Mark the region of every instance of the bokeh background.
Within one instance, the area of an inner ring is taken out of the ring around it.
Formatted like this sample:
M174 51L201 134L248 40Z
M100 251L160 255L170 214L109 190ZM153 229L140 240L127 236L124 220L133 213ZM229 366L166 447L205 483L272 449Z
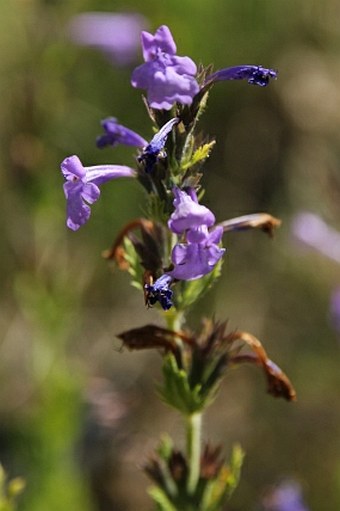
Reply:
M273 359L289 374L298 391L298 401L293 405L266 395L262 374L246 366L230 373L205 423L205 437L224 444L226 455L236 441L247 451L241 482L228 508L232 511L261 510L263 496L268 489L287 477L300 483L311 511L338 511L340 506L339 375L340 308L332 299L340 283L340 255L338 232L340 226L340 3L336 0L143 0L0 0L0 234L1 238L0 339L0 460L10 475L23 475L28 485L19 503L20 510L145 511L152 507L144 488L150 483L140 469L165 430L173 436L180 447L184 443L180 418L157 400L153 384L160 376L160 358L157 354L122 352L115 333L159 320L154 310L145 310L141 295L129 285L128 275L111 270L101 256L123 224L141 214L144 197L137 183L123 180L105 186L90 222L75 234L65 228L65 207L59 163L66 156L77 153L87 165L105 162L133 165L133 152L125 148L97 150L93 141L100 132L100 119L112 115L148 139L153 132L138 91L129 86L130 72L141 60L140 48L124 63L96 49L77 45L70 36L69 22L76 15L90 11L140 13L142 26L153 31L164 22L171 28L181 55L190 55L197 63L214 64L215 69L238 64L258 64L279 69L279 79L264 90L240 82L220 83L214 88L201 127L218 141L205 172L206 204L213 209L218 220L265 210L284 221L273 241L258 232L231 234L224 240L228 250L221 280L190 315L191 326L199 328L201 316L214 314L218 319L229 319L230 327L248 330L261 339ZM293 232L294 219L303 210L321 217L325 231L308 222L303 225L304 243Z

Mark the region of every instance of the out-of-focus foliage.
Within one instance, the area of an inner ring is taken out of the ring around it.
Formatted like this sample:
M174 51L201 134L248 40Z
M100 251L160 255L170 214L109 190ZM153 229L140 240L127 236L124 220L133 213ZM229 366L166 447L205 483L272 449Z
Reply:
M24 490L25 484L24 480L19 477L17 477L9 481L8 481L5 473L2 466L0 464L0 511L14 511L16 508L16 500L23 490Z
M339 381L339 339L329 316L329 298L340 279L340 264L298 243L291 234L291 221L300 210L312 211L340 232L340 97L339 86L340 68L339 1L329 0L317 2L289 0L167 0L124 1L100 0L8 0L0 2L0 201L1 269L0 310L0 459L9 475L21 473L28 485L19 503L21 509L32 511L71 509L130 510L151 508L145 489L147 482L139 469L162 431L167 431L182 444L181 432L177 419L153 396L153 381L160 376L158 355L122 352L114 334L156 320L152 310L146 311L137 291L128 285L128 278L116 271L113 275L101 256L123 224L140 215L144 200L135 182L117 182L103 190L101 201L94 206L91 220L79 233L66 232L60 161L69 154L78 154L86 165L107 162L134 166L130 148L97 150L94 143L102 117L114 116L149 140L152 135L140 92L128 86L133 65L118 68L96 49L75 47L67 36L67 24L73 15L88 11L141 12L153 30L164 22L171 28L181 53L216 68L241 64L261 64L279 69L279 79L266 91L238 82L216 84L201 124L218 142L210 157L204 180L207 206L212 205L218 220L265 210L284 221L272 244L257 232L225 236L228 253L220 285L203 298L191 319L198 325L202 316L214 313L218 319L230 319L229 327L250 330L264 341L269 352L291 378L298 392L298 403L289 406L264 394L258 372L240 369L228 379L205 424L206 437L241 443L247 454L241 481L230 505L233 511L257 509L263 491L283 477L297 478L303 486L309 507L319 511L336 511L340 508Z

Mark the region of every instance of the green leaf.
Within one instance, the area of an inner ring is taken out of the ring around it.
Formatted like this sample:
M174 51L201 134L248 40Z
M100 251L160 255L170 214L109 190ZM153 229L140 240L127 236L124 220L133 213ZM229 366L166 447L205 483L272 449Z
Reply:
M229 466L223 465L216 479L210 481L207 485L204 492L202 500L202 508L205 511L220 511L227 499L229 499L239 483L240 474L244 456L244 452L240 446L236 444L233 449Z
M173 449L173 442L171 438L168 434L164 434L161 439L161 441L159 447L158 445L157 452L161 459L167 461L170 457L172 453Z
M18 477L8 481L7 480L6 474L1 464L0 465L0 511L15 511L16 507L16 499L23 491L25 487L25 482L22 478Z
M168 354L164 359L163 368L164 382L163 387L159 387L158 391L162 400L168 404L186 415L190 415L202 409L205 404L205 400L201 395L201 385L197 385L193 388L190 387L188 376L184 369L178 368L176 360L173 354Z
M170 500L164 491L158 487L154 486L148 489L148 493L155 502L157 506L157 510L160 511L178 511L176 507L172 504Z
M239 444L235 444L232 451L230 463L230 474L227 481L228 488L227 489L227 496L229 499L236 488L239 482L241 471L242 466L245 454L242 448Z

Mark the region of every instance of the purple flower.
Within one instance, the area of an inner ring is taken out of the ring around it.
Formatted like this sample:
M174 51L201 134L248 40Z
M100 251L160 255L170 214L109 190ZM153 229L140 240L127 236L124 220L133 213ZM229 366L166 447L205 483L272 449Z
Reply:
M210 232L204 225L203 227L188 232L187 237L188 243L182 243L175 245L171 257L175 268L167 274L174 278L181 280L194 280L202 277L212 271L217 263L222 257L226 250L218 246L222 239L223 231L223 227L217 227ZM197 236L198 242L189 242L189 234Z
M176 234L180 235L185 233L186 237L186 243L177 243L173 249L171 257L175 268L168 273L172 278L182 280L192 280L197 279L211 272L216 264L224 254L225 250L217 245L221 242L223 231L223 227L219 226L210 231L208 227L212 227L215 222L215 217L209 209L199 204L194 189L190 189L186 192L175 187L173 191L175 197L174 202L175 209L168 222L169 229Z
M156 304L157 300L164 310L169 310L173 304L172 301L172 297L173 293L169 286L173 280L172 277L164 273L153 285L147 284L145 285L146 301L147 305L151 306Z
M164 147L166 143L169 134L173 128L173 126L179 122L179 118L173 118L166 123L153 137L149 144L147 144L142 153L139 157L138 160L145 163L145 170L148 174L151 172L158 159L158 158Z
M74 42L80 45L91 46L100 49L111 59L116 63L123 65L128 63L135 59L139 42L140 31L148 25L147 21L141 15L135 14L114 14L95 12L90 12L77 15L71 21L69 25L69 32L70 36Z
M146 89L148 101L150 106L157 109L164 109L169 110L175 102L187 105L191 104L193 97L199 92L199 87L195 77L197 70L195 63L188 57L180 57L176 55L176 46L171 33L168 27L164 25L157 29L155 35L143 31L141 36L143 55L145 63L137 67L133 72L131 82L134 87L139 88Z
M118 165L101 165L88 167L84 167L77 156L73 155L63 160L61 164L61 171L66 180L64 184L64 191L67 202L67 226L71 229L75 231L89 219L91 212L89 205L97 201L100 195L100 191L98 186L112 179L123 177L135 177L135 171L130 167Z
M105 133L97 138L96 143L98 148L103 148L108 145L115 146L121 144L138 147L145 147L148 143L145 139L135 132L118 123L115 117L109 117L111 118L104 119L101 123Z
M197 196L194 190L190 189L188 193L176 187L172 190L175 196L174 203L175 209L168 222L168 225L171 231L177 234L181 234L185 231L189 229L197 228L203 225L210 227L215 223L215 216L209 209L202 205L198 204Z
M295 216L292 222L292 232L295 238L304 244L316 250L323 255L339 263L340 263L340 232L330 226L319 216L313 213L301 211Z
M340 286L337 286L333 291L330 298L330 317L331 323L333 327L337 333L340 333Z
M257 85L263 87L267 86L271 78L276 79L277 75L277 71L271 69L263 68L262 66L248 65L242 65L238 66L226 68L217 71L206 78L205 84L212 83L219 81L230 80L247 80L249 84Z
M304 504L300 485L294 481L284 481L274 489L265 497L264 502L264 507L265 511L309 511L306 505Z

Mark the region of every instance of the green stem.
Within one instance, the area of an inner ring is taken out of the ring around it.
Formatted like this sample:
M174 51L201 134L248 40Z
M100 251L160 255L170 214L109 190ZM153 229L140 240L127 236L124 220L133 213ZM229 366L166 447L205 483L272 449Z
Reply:
M176 332L177 331L181 330L182 324L184 319L183 314L182 312L178 312L174 309L172 309L172 310L165 312L163 317L165 318L166 324L168 329Z
M190 495L194 494L199 480L200 474L201 441L201 435L202 413L195 413L187 417L187 457L189 465L189 474L187 484L187 490Z

